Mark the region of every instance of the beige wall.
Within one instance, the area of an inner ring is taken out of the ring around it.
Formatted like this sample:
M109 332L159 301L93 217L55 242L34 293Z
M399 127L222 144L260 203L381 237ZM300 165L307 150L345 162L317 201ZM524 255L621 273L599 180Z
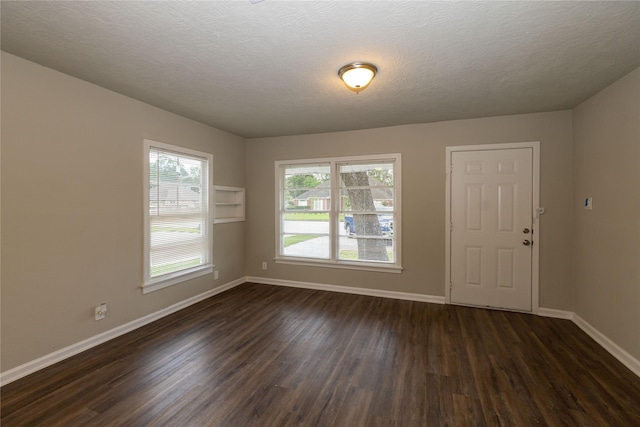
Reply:
M244 276L244 222L215 225L214 262L220 267L220 278L216 281L209 275L146 295L141 295L143 233L142 228L143 209L142 190L143 139L147 138L213 153L214 183L221 185L244 186L245 140L7 54L2 52L2 161L1 165L2 227L2 307L2 367L4 371ZM99 323L92 319L92 306L105 301L109 309L107 318Z
M640 361L640 67L589 99L574 110L574 257L576 298L575 311L581 317ZM582 204L586 197L593 197L593 211L585 210Z
M541 142L541 204L547 211L541 220L542 231L540 246L540 303L542 307L572 310L571 267L572 200L572 125L570 111L410 125L357 131L247 140L247 155L248 218L247 227L247 275L254 276L441 296L445 295L445 147L451 145L485 144L536 141ZM275 211L274 161L279 160L386 153L402 153L403 201L402 211L403 219L402 251L404 272L395 274L278 264L273 263ZM261 270L261 261L269 261L268 271Z
M247 140L225 133L2 52L1 270L2 372L246 275L430 295L444 296L445 146L541 141L541 204L547 211L541 219L540 262L540 307L574 311L634 356L640 358L640 191L640 68L572 111L564 111L402 126L347 132ZM274 264L274 160L389 153L403 153L403 274L393 274ZM142 140L146 138L213 153L215 184L247 187L247 222L215 225L214 259L220 270L219 281L209 275L143 296L139 290L142 274ZM109 304L108 318L99 322L92 320L92 307L101 301ZM586 212L580 205L586 195L594 198L594 211ZM262 260L270 263L267 272L260 268Z

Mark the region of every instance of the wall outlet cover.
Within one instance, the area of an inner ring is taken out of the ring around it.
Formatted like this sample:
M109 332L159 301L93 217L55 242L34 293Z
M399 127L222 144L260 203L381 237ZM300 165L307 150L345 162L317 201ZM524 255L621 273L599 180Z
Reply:
M103 303L95 307L94 314L95 320L101 320L105 318L106 317L107 307L106 303Z
M587 210L592 210L593 208L593 201L591 197L586 197L588 198L585 198L584 208Z

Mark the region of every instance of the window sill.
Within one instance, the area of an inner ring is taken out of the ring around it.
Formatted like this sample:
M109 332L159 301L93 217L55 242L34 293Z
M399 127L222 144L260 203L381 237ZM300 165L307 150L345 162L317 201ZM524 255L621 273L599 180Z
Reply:
M402 273L403 267L393 264L365 263L358 263L339 261L340 262L316 260L300 258L274 258L275 263L317 267L324 267L340 269L344 269L365 271L369 271L398 274Z
M166 277L163 277L149 280L141 286L143 295L145 294L165 288L189 280L208 274L212 273L215 266L213 265L206 265L175 273Z

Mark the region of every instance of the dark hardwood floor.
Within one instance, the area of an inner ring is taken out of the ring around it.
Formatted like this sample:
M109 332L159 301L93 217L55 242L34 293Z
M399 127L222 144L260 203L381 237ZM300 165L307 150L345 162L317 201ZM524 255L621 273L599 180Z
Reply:
M640 426L640 380L571 322L516 313L422 303L247 283L1 388L1 426L395 426L534 426Z

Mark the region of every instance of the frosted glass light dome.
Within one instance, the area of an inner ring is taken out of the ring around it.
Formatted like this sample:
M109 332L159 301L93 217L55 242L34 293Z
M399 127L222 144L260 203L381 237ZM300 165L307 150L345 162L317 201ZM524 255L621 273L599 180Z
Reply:
M367 87L375 76L377 71L377 67L371 64L355 62L344 66L339 70L338 74L348 88L356 92L360 92Z

